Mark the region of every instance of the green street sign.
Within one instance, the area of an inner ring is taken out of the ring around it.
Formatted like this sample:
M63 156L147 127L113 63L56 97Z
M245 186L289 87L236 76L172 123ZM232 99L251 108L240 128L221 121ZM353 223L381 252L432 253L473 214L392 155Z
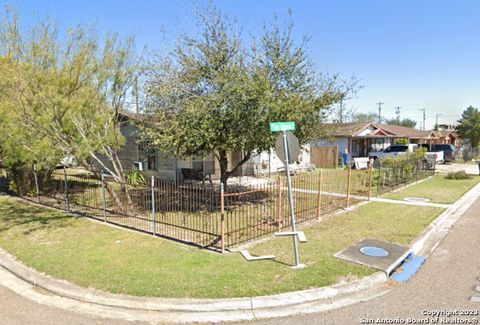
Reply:
M271 122L270 124L269 122L271 132L291 131L295 131L295 122Z

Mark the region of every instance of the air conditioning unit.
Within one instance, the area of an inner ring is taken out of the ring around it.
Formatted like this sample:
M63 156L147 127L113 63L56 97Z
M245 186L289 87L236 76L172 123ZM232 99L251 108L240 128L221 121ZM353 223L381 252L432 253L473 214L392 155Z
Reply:
M141 171L143 171L143 162L135 162L133 163L134 167L134 170Z

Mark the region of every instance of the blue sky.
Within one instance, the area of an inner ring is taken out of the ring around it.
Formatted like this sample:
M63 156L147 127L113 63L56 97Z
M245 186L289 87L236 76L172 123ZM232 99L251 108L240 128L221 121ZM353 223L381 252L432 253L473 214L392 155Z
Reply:
M375 0L300 1L276 0L252 1L216 0L214 4L229 15L236 17L238 24L245 35L254 35L260 30L264 20L270 19L274 13L284 18L292 8L298 40L305 34L311 35L310 50L311 58L319 70L339 74L344 77L357 76L364 87L348 105L360 112L377 111L376 102L384 102L382 113L385 117L394 117L395 107L401 106L401 117L409 117L419 122L423 116L419 108L426 108L427 128L434 126L436 113L440 113L439 123L454 123L468 105L480 106L480 1L403 0L399 1ZM5 2L20 9L22 21L28 25L46 16L55 17L62 28L82 24L96 23L101 30L117 32L123 35L135 35L139 47L145 45L150 49L169 51L173 37L180 31L195 32L192 2L183 0L160 1L146 0L128 1L28 0Z

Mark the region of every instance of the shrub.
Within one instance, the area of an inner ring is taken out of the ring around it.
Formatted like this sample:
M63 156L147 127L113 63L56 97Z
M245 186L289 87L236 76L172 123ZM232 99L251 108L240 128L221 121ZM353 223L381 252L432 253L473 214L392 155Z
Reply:
M469 175L465 173L467 172L463 171L459 171L455 172L452 172L448 173L445 177L447 179L458 180L469 179L472 177Z
M143 175L138 171L132 171L128 174L126 174L126 176L130 184L135 187L139 187L145 185L145 179Z
M409 144L409 139L405 138L399 138L395 140L395 143L398 144Z

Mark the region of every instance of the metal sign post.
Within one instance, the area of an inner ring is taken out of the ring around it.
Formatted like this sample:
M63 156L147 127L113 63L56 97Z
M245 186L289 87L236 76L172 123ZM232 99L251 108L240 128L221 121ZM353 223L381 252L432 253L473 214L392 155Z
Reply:
M285 168L287 175L288 192L289 198L289 202L290 212L291 218L292 230L295 234L296 231L294 207L294 202L293 195L291 187L291 178L289 166L289 154L288 147L287 134L286 130L283 130L283 138L285 154L286 158L284 164L285 162ZM292 237L294 246L295 264L298 267L300 264L299 260L298 247L297 236L293 235Z
M304 236L303 232L297 232L296 228L295 217L295 210L291 179L289 164L295 157L291 157L291 151L289 145L287 131L295 131L295 124L292 122L281 122L279 123L270 123L270 127L272 132L282 131L283 143L284 159L285 169L287 176L289 203L290 212L292 228L292 232L276 233L274 235L280 236L291 235L293 239L294 252L295 258L295 266L292 267L295 269L302 269L306 267L306 265L300 263L298 248L298 244L297 237L300 235ZM303 241L307 241L304 237ZM296 154L298 157L298 152Z

